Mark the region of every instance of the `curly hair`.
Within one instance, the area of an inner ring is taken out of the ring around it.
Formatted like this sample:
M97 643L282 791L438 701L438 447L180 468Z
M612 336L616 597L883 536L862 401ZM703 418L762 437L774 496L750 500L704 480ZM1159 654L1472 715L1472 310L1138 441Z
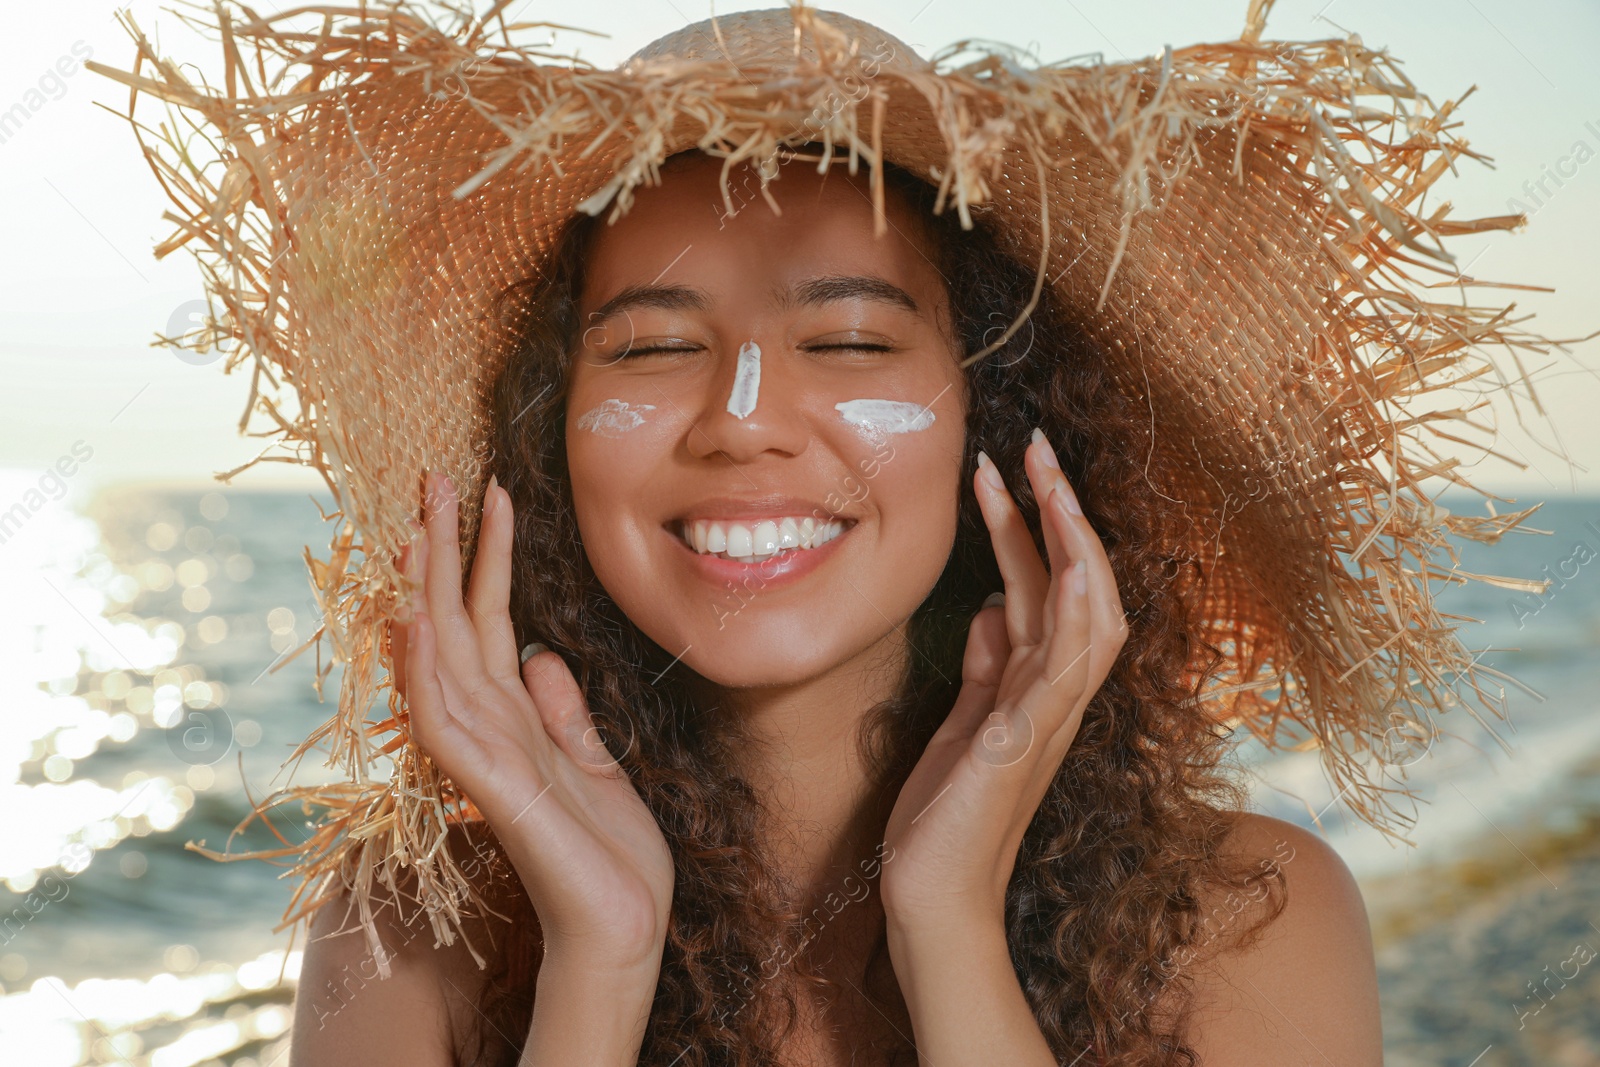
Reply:
M1131 629L1026 833L1006 895L1004 922L1012 961L1043 1034L1059 1059L1112 1066L1196 1063L1182 1033L1189 961L1210 936L1201 905L1206 886L1265 887L1272 902L1260 923L1230 933L1251 936L1282 911L1282 873L1251 869L1220 847L1246 795L1224 766L1229 740L1195 698L1220 656L1197 638L1188 591L1204 581L1201 561L1173 550L1176 503L1150 488L1143 448L1149 414L1110 380L1096 343L1046 285L1025 325L994 352L964 369L969 395L957 535L942 576L906 625L913 656L894 697L869 710L859 737L885 821L893 799L956 698L968 623L988 595L1004 586L971 484L980 447L1002 471L1043 555L1039 513L1021 464L1034 425L1047 432L1109 557ZM507 359L491 394L496 426L492 469L514 503L516 517L512 612L519 642L544 641L568 662L612 751L659 823L675 859L676 881L660 976L638 1063L655 1067L769 1067L797 1022L796 983L823 994L831 986L804 947L838 907L828 900L791 901L763 845L761 801L732 758L739 728L691 699L685 667L641 632L603 591L580 548L564 445L568 355L577 339L577 300L599 217L577 215L537 274L508 289L497 312ZM986 346L1024 310L1035 284L1034 269L1003 247L978 210L968 231L953 213L934 213L936 189L892 164L885 169L889 191L911 207L948 289L953 330L967 353ZM519 883L500 887L509 901L462 1064L515 1064L530 1022L540 945L535 911ZM861 1062L916 1062L909 1019L881 934L871 950L862 993L890 1024Z

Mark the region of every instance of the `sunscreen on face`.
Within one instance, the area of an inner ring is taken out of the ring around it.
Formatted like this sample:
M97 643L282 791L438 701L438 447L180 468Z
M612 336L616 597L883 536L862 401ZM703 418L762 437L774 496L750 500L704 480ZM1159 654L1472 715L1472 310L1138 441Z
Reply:
M883 399L855 399L834 404L845 421L861 428L867 436L878 437L891 433L903 433L924 430L933 424L935 418L930 406L916 403Z
M654 409L654 404L631 404L619 399L607 399L583 414L576 421L577 427L605 437L617 437L643 424L645 420L643 413Z
M726 410L742 420L754 410L757 402L760 374L760 349L752 339L742 346L737 357L735 377Z

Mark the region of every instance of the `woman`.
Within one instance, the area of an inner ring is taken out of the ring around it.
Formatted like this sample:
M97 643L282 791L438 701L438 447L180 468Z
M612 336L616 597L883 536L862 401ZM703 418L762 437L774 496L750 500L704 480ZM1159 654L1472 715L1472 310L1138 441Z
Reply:
M1317 837L1254 815L1222 768L1231 726L1273 745L1318 746L1342 806L1390 831L1395 752L1477 694L1481 668L1429 594L1451 536L1494 542L1535 510L1451 515L1425 492L1434 477L1462 485L1474 405L1439 410L1436 389L1512 389L1519 371L1486 353L1546 346L1451 265L1445 239L1518 225L1520 216L1457 220L1425 193L1466 154L1451 103L1435 108L1389 56L1358 41L1264 42L1265 1L1253 0L1241 37L1126 62L1033 64L1001 44L962 42L930 60L868 22L795 4L682 26L608 71L514 42L500 0L484 15L367 4L219 20L227 78L199 86L141 35L134 71L91 68L186 110L212 159L183 124L163 123L149 159L181 220L161 249L196 248L223 319L184 339L193 348L236 336L280 443L326 478L342 522L312 575L342 678L337 711L291 758L324 740L351 780L283 790L255 806L322 806L306 838L253 856L297 856L293 919L316 913L298 995L295 1062L761 1064L843 1063L1376 1064L1381 1049L1372 952L1359 892ZM851 167L785 158L809 140ZM397 688L388 719L368 717L384 681Z
M451 849L510 862L479 932L494 965L481 972L464 943L438 948L390 910L381 929L394 978L349 986L370 951L339 906L319 911L302 968L294 1063L1005 1064L1380 1064L1377 984L1365 911L1349 870L1318 836L1242 809L1243 794L1218 769L1225 743L1181 679L1195 639L1164 534L1183 517L1144 481L1143 457L1124 447L1145 415L1109 388L1097 349L1045 292L1026 323L985 360L960 366L1026 309L1034 272L1001 252L993 235L931 212L935 189L889 167L888 235L876 239L866 179L786 157L772 197L726 209L717 161L693 150L672 157L626 215L608 227L586 216L565 231L552 276L514 293L522 340L496 384L497 448L469 579L463 590L456 490L439 475L427 482L425 529L403 564L419 591L393 652L416 739L485 816L490 832L456 831Z

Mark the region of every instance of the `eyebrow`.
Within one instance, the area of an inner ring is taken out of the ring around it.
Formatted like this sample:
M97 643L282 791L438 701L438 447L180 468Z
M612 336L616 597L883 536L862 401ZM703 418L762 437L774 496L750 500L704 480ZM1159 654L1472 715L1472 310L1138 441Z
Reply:
M816 306L845 299L861 299L882 303L917 314L921 311L914 298L902 288L880 277L863 275L827 276L808 279L793 286L774 290L771 297L778 310L788 310L798 306ZM684 311L709 311L713 303L705 291L687 285L628 285L589 315L590 325L635 308L649 308Z
M835 301L855 298L884 303L907 310L915 314L920 311L916 301L902 288L876 276L827 276L809 279L786 290L776 290L773 294L774 303L782 311L797 306L813 306Z
M668 310L686 310L705 311L711 308L711 300L702 290L680 285L650 285L628 285L589 315L590 325L637 308L654 308Z

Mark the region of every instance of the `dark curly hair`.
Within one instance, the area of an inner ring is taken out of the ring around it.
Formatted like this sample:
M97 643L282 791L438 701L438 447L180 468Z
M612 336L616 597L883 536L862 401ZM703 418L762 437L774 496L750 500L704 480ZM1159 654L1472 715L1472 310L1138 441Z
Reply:
M1265 926L1284 906L1281 873L1248 869L1220 847L1246 795L1223 767L1229 742L1194 697L1220 657L1198 642L1190 611L1200 562L1173 549L1177 504L1151 488L1146 467L1147 412L1111 381L1097 344L1046 285L1028 321L999 349L965 369L969 402L957 536L943 573L906 628L914 653L896 696L869 711L860 739L886 821L893 799L956 697L968 624L986 596L1004 586L970 482L980 447L998 464L1043 554L1038 508L1021 464L1034 425L1047 432L1111 561L1131 630L1024 838L1006 896L1005 921L1012 960L1043 1033L1059 1060L1115 1066L1195 1063L1182 1031L1188 958L1207 938L1201 903L1206 886L1266 886L1273 903L1245 937ZM691 699L686 667L642 633L605 594L580 549L564 446L567 357L577 339L577 305L586 253L602 221L578 214L539 273L506 291L499 312L507 358L492 394L496 428L492 469L516 506L516 553L511 611L520 642L543 640L570 664L596 721L664 833L676 864L676 882L659 983L638 1063L653 1067L772 1066L797 1020L795 983L824 994L834 983L816 972L805 945L833 905L789 899L763 845L761 801L734 769L734 726ZM937 191L909 171L887 165L887 185L922 222L924 244L947 283L954 333L966 353L987 346L1022 312L1033 292L1036 274L987 227L980 206L968 231L953 212L933 213ZM495 946L464 1064L515 1064L531 1018L540 937L532 904L515 881L500 886L509 922L494 922ZM880 934L861 991L888 1021L881 1044L857 1050L862 1062L915 1062L908 1015ZM774 959L793 981L770 981Z

